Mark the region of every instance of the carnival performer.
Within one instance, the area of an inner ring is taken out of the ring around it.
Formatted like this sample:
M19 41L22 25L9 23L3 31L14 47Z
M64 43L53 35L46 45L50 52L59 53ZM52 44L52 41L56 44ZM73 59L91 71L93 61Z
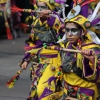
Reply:
M65 35L67 39L67 43L63 41L64 45L62 45L62 48L64 48L76 50L80 50L80 53L65 52L62 51L61 53L62 57L62 68L64 84L64 93L62 99L63 100L75 100L100 100L100 40L93 31L89 31L93 28L92 24L93 24L90 19L92 18L92 16L88 19L80 14L79 13L81 9L80 9L79 5L77 6L76 6L70 11L65 20ZM97 8L100 3L98 3L96 8L95 9ZM97 24L99 22L98 20Z
M57 7L61 7L61 3L62 5L64 2L64 0L54 0L56 1L50 0L37 0L37 2L35 6L39 12L37 14L33 14L35 15L28 17L33 19L32 25L32 32L30 35L29 39L25 41L26 45L25 44L25 49L26 51L23 59L22 60L21 67L25 69L27 68L30 61L34 62L33 63L32 72L32 91L30 91L29 98L26 100L31 100L31 98L34 98L34 100L48 100L48 98L51 100L53 100L58 99L61 95L62 91L61 91L60 87L55 87L58 86L56 85L61 86L60 81L60 74L61 76L60 69L61 62L59 53L57 50L53 50L45 49L45 44L50 45L57 45L57 43L59 36L62 36L64 32L64 29L62 21L59 16L54 10ZM55 98L54 96L57 92L57 96ZM50 78L50 77L52 77L51 81ZM54 98L56 99L52 99L52 97Z
M8 21L7 17L11 14L10 10L6 8L8 7L7 6L9 2L9 0L1 0L0 3L0 10L3 11L3 12L2 16L3 14L5 21L5 25L6 29L7 37L9 40L13 39L13 37L11 33Z
M16 37L21 37L22 36L20 26L21 21L20 16L21 18L21 13L16 10L16 12L12 13L11 8L12 7L15 5L16 5L15 0L7 0L6 5L6 9L7 17L9 22L10 28L13 38L14 39L18 38Z

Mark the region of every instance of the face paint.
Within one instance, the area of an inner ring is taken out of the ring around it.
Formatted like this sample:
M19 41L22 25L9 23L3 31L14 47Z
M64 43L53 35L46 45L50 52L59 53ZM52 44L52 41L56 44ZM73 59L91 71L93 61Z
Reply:
M40 11L43 10L47 10L48 8L48 6L43 2L38 2L37 6Z
M76 28L70 28L72 29L66 28L65 29L66 34L71 35L76 35L80 34L80 29Z

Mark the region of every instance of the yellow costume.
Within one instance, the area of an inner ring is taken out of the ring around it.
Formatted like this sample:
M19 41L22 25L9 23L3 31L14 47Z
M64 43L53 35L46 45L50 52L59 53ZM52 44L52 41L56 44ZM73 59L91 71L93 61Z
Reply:
M70 96L72 96L73 94L73 97L78 98L80 100L83 98L85 98L87 100L96 100L96 99L99 95L97 87L97 85L94 81L93 83L92 80L96 79L96 65L98 68L97 63L98 65L97 60L97 54L95 58L95 59L94 63L95 61L94 69L90 69L91 67L93 65L89 64L88 66L88 62L86 65L85 63L87 62L83 61L84 59L84 58L79 52L75 58L76 58L76 65L74 66L77 66L76 69L80 69L80 70L74 73L73 68L71 71L73 72L64 73L64 77L63 75L64 81L64 92ZM83 46L81 46L81 49L92 49L99 48L96 50L100 50L100 46L97 45L92 42L93 41L87 40ZM71 94L71 88L74 91L72 95ZM76 47L74 46L71 47L74 49L76 49ZM88 73L88 71L93 71L92 73ZM68 47L67 45L66 49ZM67 57L71 58L68 56L67 56ZM89 74L91 75L86 75ZM88 68L89 66L90 68ZM71 64L71 61L70 62ZM69 94L70 92L70 95Z
M98 42L96 41L95 43L96 38L91 37L92 32L88 33L87 28L91 30L91 23L88 19L81 15L79 15L80 10L76 8L78 7L77 6L71 10L68 15L66 19L65 20L65 26L68 23L75 23L81 26L85 33L85 39L83 43L76 43L76 45L69 43L71 42L63 43L65 44L61 46L69 49L73 49L86 50L90 49L94 50L95 53L93 62L94 64L93 66L92 64L87 58L83 57L83 55L79 53L72 53L66 52L68 53L62 53L62 68L64 75L63 73L64 85L64 96L62 100L66 100L64 99L68 96L75 98L77 98L79 100L99 100L100 98L100 81L99 83L100 77L99 79L100 73L100 68L99 70L100 62L100 49L99 40ZM73 12L74 10L74 14ZM98 50L98 54L97 52Z
M52 16L45 18L37 17L33 16L29 16L27 19L27 22L30 18L31 19L33 20L32 24L33 28L32 29L32 33L30 35L29 39L25 41L26 43L25 49L27 50L24 56L23 61L31 61L33 62L32 69L32 83L34 88L31 92L30 90L29 100L31 98L35 98L33 99L37 100L37 98L41 100L48 100L48 98L52 98L52 94L54 97L54 93L57 93L57 95L59 94L59 96L56 97L59 98L62 94L59 93L60 88L55 86L59 84L57 82L61 80L60 77L61 76L60 69L61 61L59 53L57 50L53 50L45 49L45 46L48 45L59 45L56 43L58 39L58 34L60 37L63 33L63 28L61 27L62 23L59 19L61 18L57 17L59 18ZM61 7L61 4L56 3L53 5L50 4L49 0L38 0L38 2L43 2L47 4L48 7L49 5L50 10L52 10L57 6L55 5L60 5Z

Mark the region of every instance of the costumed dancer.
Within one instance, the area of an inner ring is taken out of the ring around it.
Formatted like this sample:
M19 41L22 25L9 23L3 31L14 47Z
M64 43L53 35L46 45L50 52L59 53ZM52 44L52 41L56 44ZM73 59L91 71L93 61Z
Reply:
M10 31L10 29L7 17L8 13L8 10L6 9L7 7L7 3L8 5L9 0L1 0L0 3L0 10L2 10L4 15L5 23L6 29L7 37L9 40L13 39L13 37Z
M91 16L92 17L86 17L83 15L87 13L85 9L85 12L81 7L83 6L78 5L74 6L67 16L64 22L65 22L65 35L67 39L67 42L63 41L64 45L61 46L70 49L78 50L82 51L80 53L62 52L62 68L64 84L64 93L62 99L63 100L69 99L74 100L74 99L81 100L100 100L100 39L97 37L95 32L98 32L92 29L96 29L94 27L93 21L94 22L95 12L96 10L96 15L100 7L100 2L99 2L96 7L94 11ZM95 22L95 25L100 22L100 20L96 22ZM81 14L78 13L82 12L81 13ZM98 19L100 17L99 15ZM96 18L95 20L96 21Z
M60 83L61 78L60 80L61 72L60 74L61 68L60 69L61 62L59 53L57 50L53 50L45 49L45 44L50 45L57 45L58 37L63 35L64 31L63 23L59 16L54 10L57 7L61 7L61 3L62 4L66 1L62 0L37 0L36 5L34 5L38 7L38 13L36 14L32 13L34 14L28 18L30 18L34 19L31 25L32 29L32 33L30 35L29 39L24 42L26 43L25 48L26 52L22 61L21 66L22 68L26 69L30 61L34 62L33 63L32 68L32 83L31 90L29 94L29 98L26 100L29 100L33 98L35 100L49 100L47 99L53 100L57 99L63 94L61 94L62 92L60 88L61 84Z

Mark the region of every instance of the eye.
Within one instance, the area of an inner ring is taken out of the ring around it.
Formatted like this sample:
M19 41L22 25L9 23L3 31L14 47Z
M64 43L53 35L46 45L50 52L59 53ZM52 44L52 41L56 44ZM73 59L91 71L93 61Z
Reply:
M65 31L68 32L71 30L68 28L66 28Z
M46 6L41 6L42 9L46 9Z
M72 28L71 31L72 32L78 32L80 30L76 28Z

